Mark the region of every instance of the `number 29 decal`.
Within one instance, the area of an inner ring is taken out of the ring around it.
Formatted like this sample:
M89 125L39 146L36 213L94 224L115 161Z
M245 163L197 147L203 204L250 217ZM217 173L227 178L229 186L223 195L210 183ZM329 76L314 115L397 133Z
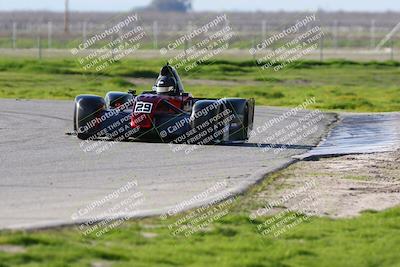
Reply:
M141 113L151 113L152 109L153 103L145 102L137 102L135 106L134 112Z

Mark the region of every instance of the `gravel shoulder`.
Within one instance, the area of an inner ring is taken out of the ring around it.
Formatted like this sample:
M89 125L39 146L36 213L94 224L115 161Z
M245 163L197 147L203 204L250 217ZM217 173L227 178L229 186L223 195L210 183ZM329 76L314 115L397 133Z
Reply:
M367 210L381 211L395 206L400 205L400 150L394 152L348 155L329 158L322 158L312 161L301 161L278 173L270 182L269 186L255 195L253 199L271 208L264 209L264 214L274 214L286 209L303 212L307 214L335 218L343 218L354 217Z

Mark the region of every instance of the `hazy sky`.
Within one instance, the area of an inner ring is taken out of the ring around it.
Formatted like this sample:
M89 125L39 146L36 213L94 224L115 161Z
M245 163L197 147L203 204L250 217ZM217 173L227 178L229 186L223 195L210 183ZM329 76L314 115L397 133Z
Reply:
M315 10L319 8L326 10L377 11L400 11L400 0L306 0L216 0L194 0L194 9L199 11L204 10L220 11L223 10L249 11L264 10L285 10L289 11L298 10ZM125 11L133 7L144 6L152 0L70 0L70 6L72 10L87 11L93 10L100 11ZM0 0L0 10L19 10L23 9L36 10L53 10L58 11L63 10L65 0Z

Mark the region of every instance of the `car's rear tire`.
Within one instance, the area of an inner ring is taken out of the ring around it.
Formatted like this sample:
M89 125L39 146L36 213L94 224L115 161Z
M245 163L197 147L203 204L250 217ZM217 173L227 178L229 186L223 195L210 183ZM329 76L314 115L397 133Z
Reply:
M243 142L249 139L249 132L252 128L254 109L254 104L251 100L235 98L231 99L224 99L224 107L223 111L229 110L228 116L231 116L229 122L229 140L224 141L231 142Z

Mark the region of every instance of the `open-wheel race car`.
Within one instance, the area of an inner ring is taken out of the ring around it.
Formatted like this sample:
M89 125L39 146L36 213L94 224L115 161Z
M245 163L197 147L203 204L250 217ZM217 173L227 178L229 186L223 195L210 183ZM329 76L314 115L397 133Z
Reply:
M226 98L218 99L195 98L189 93L185 93L182 82L175 68L167 64L161 70L152 91L144 92L136 96L136 91L122 92L108 92L105 98L93 95L80 95L75 98L75 104L73 124L75 133L79 139L88 139L109 138L115 140L137 139L137 140L194 144L240 143L247 141L253 126L255 99Z

